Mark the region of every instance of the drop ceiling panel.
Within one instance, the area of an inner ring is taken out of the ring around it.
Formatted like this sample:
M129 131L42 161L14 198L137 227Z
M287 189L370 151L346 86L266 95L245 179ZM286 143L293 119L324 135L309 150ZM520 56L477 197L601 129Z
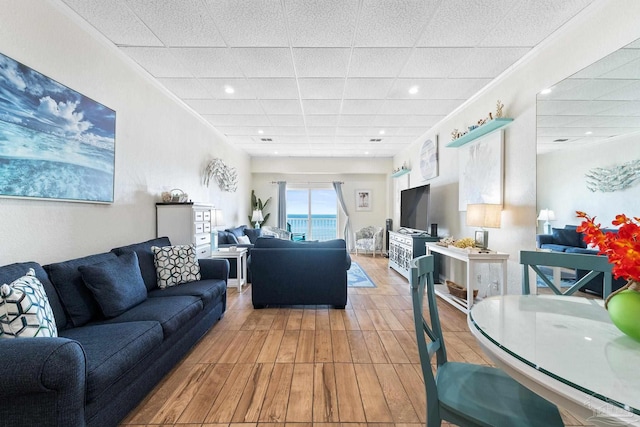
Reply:
M472 52L473 48L416 48L411 54L406 65L401 72L400 76L404 78L447 78L452 76L454 72L461 66L461 62L465 60ZM480 76L471 76L475 78Z
M204 78L199 80L211 95L213 98L220 99L256 99L256 94L254 88L247 79L221 78ZM234 93L226 93L227 89L232 89Z
M604 58L587 67L571 76L571 78L592 78L603 77L625 65L632 61L636 60L638 54L632 49L622 49L608 55ZM622 78L635 78L632 76L625 76Z
M611 93L603 95L598 99L603 100L631 100L636 101L640 100L640 82L637 81L632 84L624 87L624 88L617 91L612 91Z
M260 103L264 109L264 112L269 115L301 115L302 111L299 100L261 100Z
M343 116L333 115L313 115L305 114L306 122L306 126L317 126L321 127L328 126L337 126L338 122L338 118Z
M316 100L314 99L310 100L306 99L302 101L305 114L322 115L336 115L340 114L341 100Z
M300 87L300 94L303 99L341 99L343 94L345 83L345 79L341 78L317 78L315 79L299 79L298 83Z
M610 72L603 75L602 77L605 78L633 79L638 77L640 74L640 59L638 60L632 61Z
M202 4L200 0L183 0L171 2L163 2L144 0L127 0L128 5L145 23L158 38L167 46L188 46L192 47L199 46L225 46L224 41L218 32L208 11L201 8Z
M299 94L298 87L295 79L291 78L256 78L248 80L253 88L253 92L258 99L299 99Z
M302 114L296 115L272 115L268 116L270 121L273 126L304 126L305 123Z
M189 78L194 76L172 52L164 48L150 47L122 47L123 52L129 56L152 75L157 78L160 77L185 77Z
M184 65L189 71L193 75L200 78L229 77L244 77L226 48L171 48L167 50Z
M354 48L349 69L349 77L397 77L411 52L410 48Z
M339 117L338 123L340 126L351 127L366 127L373 126L377 121L377 115L348 115L344 114Z
M469 55L460 61L458 65L451 73L451 77L472 78L494 78L505 70L528 52L531 48L475 48Z
M243 73L248 77L295 77L293 65L291 58L290 49L286 48L234 48L233 55Z
M255 100L201 100L186 100L185 102L197 112L201 114L222 114L259 115L263 113L261 105Z
M333 126L330 126L326 127L308 127L306 128L307 132L307 135L312 136L332 136L336 134L336 128Z
M295 0L287 0L285 6L292 46L299 47L349 47L354 35L358 9L358 0L325 0L321 1Z
M388 98L399 99L467 99L477 92L491 81L491 79L468 79L460 78L458 79L400 79L396 80L388 95ZM408 92L411 87L417 87L417 93L413 94Z
M159 78L158 81L170 91L180 98L186 99L201 98L205 95L210 93L202 83L202 82L194 78Z
M216 115L206 114L202 116L215 126L270 126L271 122L266 115L247 115L235 114L237 115L221 114Z
M348 114L356 115L358 114L373 115L377 114L385 101L379 100L344 100L342 104L342 109L340 113L350 115Z
M394 82L394 78L388 78L384 79L378 78L347 78L344 94L344 99L385 99L390 89Z
M288 41L284 16L280 1L266 0L205 0L217 27L228 45L245 47L250 46L288 46Z
M293 54L297 76L302 77L346 77L347 69L349 63L350 49L342 48L293 48Z

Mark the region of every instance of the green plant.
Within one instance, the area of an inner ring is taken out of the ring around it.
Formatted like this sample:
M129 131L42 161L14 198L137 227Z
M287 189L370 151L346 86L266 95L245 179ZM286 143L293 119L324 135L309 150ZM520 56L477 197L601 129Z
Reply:
M261 225L267 223L271 213L266 213L265 210L271 199L271 196L264 202L259 198L256 197L254 189L251 193L251 213L248 217L250 223L252 223L252 212L255 210L262 210L264 220L263 220Z

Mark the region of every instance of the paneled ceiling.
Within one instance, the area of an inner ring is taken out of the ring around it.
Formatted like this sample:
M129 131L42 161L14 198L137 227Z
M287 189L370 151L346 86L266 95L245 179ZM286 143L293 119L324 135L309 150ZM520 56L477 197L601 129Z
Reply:
M254 156L357 157L391 157L406 147L588 6L593 0L181 0L63 0L67 5L184 102L226 136L230 142Z

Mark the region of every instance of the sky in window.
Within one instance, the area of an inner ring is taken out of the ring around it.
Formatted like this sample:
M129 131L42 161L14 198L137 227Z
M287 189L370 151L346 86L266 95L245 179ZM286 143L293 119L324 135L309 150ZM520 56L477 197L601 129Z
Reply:
M312 213L320 215L336 215L337 207L336 195L334 189L312 189ZM308 208L308 190L303 189L301 190L287 190L287 213L295 215L307 214Z

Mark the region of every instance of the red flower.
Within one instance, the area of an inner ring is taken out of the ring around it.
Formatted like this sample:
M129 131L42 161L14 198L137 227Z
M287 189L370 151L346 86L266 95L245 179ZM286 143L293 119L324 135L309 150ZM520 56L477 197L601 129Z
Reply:
M615 278L624 278L635 281L640 282L640 218L636 217L630 218L623 214L618 214L612 224L619 227L616 233L610 231L606 232L602 231L601 225L595 223L595 217L591 217L584 212L576 211L577 216L584 219L576 231L584 233L584 240L588 243L595 245L599 248L599 254L607 256L610 263L613 264L612 272Z

